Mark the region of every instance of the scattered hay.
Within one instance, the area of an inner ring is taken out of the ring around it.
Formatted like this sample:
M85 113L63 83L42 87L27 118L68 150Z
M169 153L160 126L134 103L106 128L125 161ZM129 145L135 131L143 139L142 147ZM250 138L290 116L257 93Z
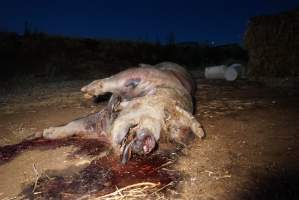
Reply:
M86 196L79 199L81 200L85 199L100 200L126 200L147 199L160 199L162 200L167 199L164 194L159 193L167 187L172 185L172 182L160 188L159 189L160 183L144 182L140 182L142 183L133 184L119 189L117 188L114 192L98 197L91 198Z

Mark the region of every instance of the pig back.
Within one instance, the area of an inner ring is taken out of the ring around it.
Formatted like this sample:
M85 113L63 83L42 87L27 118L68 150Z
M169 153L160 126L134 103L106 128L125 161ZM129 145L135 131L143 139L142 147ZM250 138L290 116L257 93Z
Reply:
M179 80L182 85L189 93L189 94L193 96L195 94L196 90L196 84L190 73L183 67L175 63L169 62L163 62L158 64L157 63L156 67L163 71L164 71L172 75L177 79Z

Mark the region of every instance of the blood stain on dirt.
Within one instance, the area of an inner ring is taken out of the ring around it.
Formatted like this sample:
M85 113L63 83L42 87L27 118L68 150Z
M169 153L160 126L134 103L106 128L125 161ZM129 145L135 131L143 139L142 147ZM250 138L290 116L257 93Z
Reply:
M111 153L107 156L98 159L94 159L89 165L77 173L70 175L62 175L51 177L43 177L39 179L34 189L34 183L33 183L25 187L21 195L26 198L43 199L57 198L62 199L68 199L77 198L88 193L89 194L99 196L115 191L115 189L141 182L148 182L159 183L161 187L170 183L170 182L177 183L180 179L180 174L176 171L163 170L163 166L166 164L172 163L174 160L171 152L163 151L159 151L151 155L144 157L134 157L125 165L121 164L119 158ZM24 141L18 144L6 146L0 148L0 164L3 164L11 160L20 153L27 150L38 149L43 150L65 146L72 145L79 147L72 155L78 155L82 154L89 155L96 155L108 149L109 145L105 141L101 140L73 138L67 138L69 139L55 140L51 140L37 139L28 141Z

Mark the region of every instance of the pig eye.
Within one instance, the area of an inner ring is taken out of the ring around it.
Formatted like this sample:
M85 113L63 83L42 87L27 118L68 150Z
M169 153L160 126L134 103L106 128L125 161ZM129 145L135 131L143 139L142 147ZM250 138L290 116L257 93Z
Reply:
M140 83L141 79L139 78L133 78L135 79L131 79L126 82L125 87L132 89L134 88Z

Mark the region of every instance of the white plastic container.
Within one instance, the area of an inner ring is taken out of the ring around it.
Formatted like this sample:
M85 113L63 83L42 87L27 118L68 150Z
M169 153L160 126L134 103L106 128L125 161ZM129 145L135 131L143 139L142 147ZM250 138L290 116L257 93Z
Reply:
M227 67L224 65L218 65L220 66L216 66L206 67L205 70L205 78L208 79L225 79L225 76L224 75Z
M224 79L228 81L233 81L240 77L244 75L244 67L240 64L233 64L228 67L225 65L214 66L206 67L205 70L205 78L208 79Z
M232 67L227 67L225 71L224 76L227 81L232 81L236 80L238 76L238 72L237 72L236 68Z
M245 68L242 64L236 63L231 65L228 67L232 67L236 70L238 74L238 78L246 78L246 70Z

